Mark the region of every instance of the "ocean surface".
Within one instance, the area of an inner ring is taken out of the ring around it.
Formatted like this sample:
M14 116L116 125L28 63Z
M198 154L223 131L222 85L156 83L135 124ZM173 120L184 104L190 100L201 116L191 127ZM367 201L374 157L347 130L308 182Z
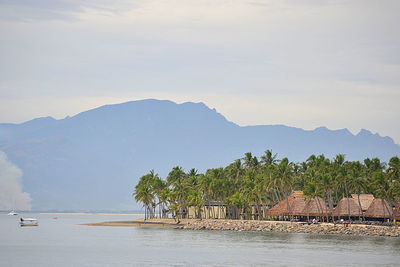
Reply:
M10 216L3 213L0 217L0 266L165 266L400 266L400 238L378 237L354 237L350 236L277 233L238 232L220 231L201 231L124 227L100 227L78 225L84 223L119 220L131 220L142 216L137 215L101 214L21 214L17 216ZM19 227L20 216L38 218L39 227Z

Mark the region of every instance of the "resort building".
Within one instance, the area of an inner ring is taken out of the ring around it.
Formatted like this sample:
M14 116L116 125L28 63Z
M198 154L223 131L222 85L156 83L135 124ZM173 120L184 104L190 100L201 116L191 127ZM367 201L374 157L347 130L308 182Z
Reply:
M400 200L396 205L394 212L394 216L395 220L398 220L399 222L400 218Z
M360 217L363 215L362 210L357 200L353 198L342 198L334 209L332 213L333 218L334 217L348 217L346 218L355 217Z
M372 194L352 194L352 197L348 198L342 198L333 210L330 210L324 199L317 197L309 199L306 197L302 191L295 191L290 195L267 211L267 216L282 219L291 219L308 220L312 217L322 220L350 219L357 220L363 218L369 220L382 220L394 218L400 219L400 203L398 203L395 210L393 208L386 200L379 199L375 199Z
M222 201L209 201L205 203L204 207L200 209L200 214L198 214L198 208L193 206L188 206L187 218L192 218L213 219L223 219L227 218L227 208L226 205L224 205ZM228 209L229 212L231 210L229 209Z
M307 200L306 204L303 210L301 215L303 216L312 217L326 217L330 215L329 209L326 203L323 199L319 197L316 197L309 200Z
M371 194L351 194L352 198L354 198L361 206L362 212L366 212L373 201L375 199L373 195Z
M306 204L305 195L304 197L303 191L295 191L285 199L281 201L270 209L267 213L268 216L302 216L304 208L305 208Z
M215 219L262 219L269 218L283 220L310 220L310 218L316 218L322 221L346 219L358 220L362 218L368 220L375 220L395 219L400 220L400 201L397 205L395 209L385 200L377 199L371 194L353 194L348 198L342 198L333 210L329 208L325 200L320 197L309 198L301 191L295 191L268 210L268 204L252 205L248 206L242 209L226 205L221 201L207 201L204 206L200 208L192 206L187 207L182 213L182 218Z
M393 218L393 209L391 205L385 200L379 199L374 199L373 201L366 212L365 211L364 217L369 218Z

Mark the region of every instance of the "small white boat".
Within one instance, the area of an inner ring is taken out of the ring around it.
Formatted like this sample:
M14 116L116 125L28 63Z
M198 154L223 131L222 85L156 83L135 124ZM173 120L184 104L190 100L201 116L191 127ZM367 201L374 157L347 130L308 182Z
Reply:
M20 226L38 226L38 220L34 218L20 218Z
M7 214L9 215L17 215L19 214L14 211L12 211Z

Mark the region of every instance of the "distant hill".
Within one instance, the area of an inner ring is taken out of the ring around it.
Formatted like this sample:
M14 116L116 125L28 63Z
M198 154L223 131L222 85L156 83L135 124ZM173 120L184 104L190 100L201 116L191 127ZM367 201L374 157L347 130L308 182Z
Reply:
M207 168L223 166L249 152L259 156L267 149L271 149L281 157L288 157L293 161L302 161L312 154L325 154L328 158L342 152L351 160L359 160L369 157L378 157L386 161L394 155L400 155L400 148L390 137L383 137L365 130L356 135L351 134L347 129L333 131L323 127L310 131L282 125L272 125L241 127L234 123L227 121L225 117L201 103L187 103L179 104L169 101L163 101L151 99L104 106L59 120L49 117L36 119L20 124L0 124L0 150L5 152L10 160L24 171L23 180L24 190L32 195L34 209L71 210L124 210L137 208L131 197L132 190L140 176L153 169L164 177L173 166L180 165L186 169L193 168L203 171Z

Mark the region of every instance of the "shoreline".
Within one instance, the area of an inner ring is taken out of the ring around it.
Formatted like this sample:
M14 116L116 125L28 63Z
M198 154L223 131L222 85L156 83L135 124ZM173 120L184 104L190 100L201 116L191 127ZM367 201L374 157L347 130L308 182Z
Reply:
M162 221L155 219L148 219L145 223L144 219L137 219L139 220L129 221L107 221L103 222L91 223L80 224L80 225L89 226L101 226L122 227L134 227L155 228L159 228L180 229L184 229L185 224L182 223L178 224L173 221L173 219L169 219L172 221L164 221L165 220L170 220L168 219L162 219L163 221Z
M352 236L375 236L400 237L400 227L396 226L385 226L367 225L351 224L346 227L344 224L322 223L308 225L307 223L301 222L273 221L239 220L211 219L181 219L179 225L172 219L149 219L144 222L144 218L132 221L114 221L82 224L80 225L93 226L135 227L177 229L198 230L240 231L261 232L273 232L296 233L323 234L354 235Z

